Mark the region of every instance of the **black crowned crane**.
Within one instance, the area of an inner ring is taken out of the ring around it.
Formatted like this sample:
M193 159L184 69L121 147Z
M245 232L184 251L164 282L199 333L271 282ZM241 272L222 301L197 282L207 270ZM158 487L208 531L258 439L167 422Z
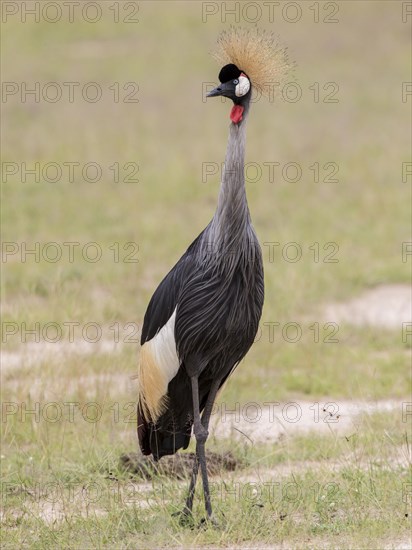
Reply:
M157 288L147 308L142 331L139 369L138 436L141 449L144 455L152 454L155 460L188 447L193 429L196 440L196 457L191 477L189 492L183 514L191 514L199 465L201 470L206 511L209 519L212 514L208 482L205 447L212 408L218 391L251 347L258 329L264 298L263 265L261 251L250 217L245 189L244 163L246 128L253 86L261 93L278 83L288 65L285 49L279 47L272 34L256 30L246 31L233 28L221 34L218 41L219 49L215 57L225 64L219 74L220 85L210 92L207 97L225 96L233 101L225 164L216 211L211 221L195 240Z

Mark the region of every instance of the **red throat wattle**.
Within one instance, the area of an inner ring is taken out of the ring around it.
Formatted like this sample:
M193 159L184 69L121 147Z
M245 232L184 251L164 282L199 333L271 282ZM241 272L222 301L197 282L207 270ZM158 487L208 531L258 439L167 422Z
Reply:
M240 105L234 105L231 110L230 117L233 123L237 124L242 120L243 110L244 112L244 107Z

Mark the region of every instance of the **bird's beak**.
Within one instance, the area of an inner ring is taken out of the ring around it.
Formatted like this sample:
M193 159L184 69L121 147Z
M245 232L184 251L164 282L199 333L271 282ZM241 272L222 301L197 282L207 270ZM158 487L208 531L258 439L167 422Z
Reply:
M231 82L227 82L229 83L223 83L221 84L217 87L209 92L205 97L227 96L232 94L233 92L233 86Z

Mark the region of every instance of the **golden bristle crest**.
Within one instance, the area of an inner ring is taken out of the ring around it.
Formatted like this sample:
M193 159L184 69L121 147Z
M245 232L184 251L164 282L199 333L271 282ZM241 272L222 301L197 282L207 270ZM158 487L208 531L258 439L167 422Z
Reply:
M223 65L232 63L247 74L253 86L262 94L268 96L274 85L278 86L284 83L293 66L288 59L287 48L280 43L276 35L272 32L254 27L249 29L231 26L228 30L221 31L217 41L218 45L216 51L212 53L213 57Z

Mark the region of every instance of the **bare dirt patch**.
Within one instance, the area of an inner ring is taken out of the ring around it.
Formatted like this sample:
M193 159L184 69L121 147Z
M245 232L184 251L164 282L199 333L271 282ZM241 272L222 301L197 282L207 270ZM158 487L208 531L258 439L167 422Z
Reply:
M1 523L5 526L12 527L25 520L30 518L41 519L45 524L54 525L67 521L76 520L80 518L92 518L105 515L107 512L96 507L95 503L91 503L86 500L82 494L73 499L73 495L64 494L60 491L55 490L40 498L36 493L31 491L22 489L26 494L24 500L22 497L19 509L14 508L1 511L0 515Z
M357 417L362 413L387 412L397 411L398 414L402 414L402 400L389 400L373 402L333 400L331 398L329 402L303 402L273 403L263 407L256 403L249 403L226 409L222 405L212 417L210 435L219 439L226 438L232 438L236 440L249 439L252 443L265 442L274 442L284 435L291 436L312 431L322 434L328 434L343 435L355 429L358 421Z
M8 398L13 398L13 392L19 395L25 395L30 394L32 399L38 399L44 402L51 400L64 402L70 395L76 395L80 394L84 398L95 399L97 394L107 399L112 399L116 401L115 396L122 395L130 396L131 401L136 398L136 382L131 375L123 373L102 373L100 374L82 376L78 376L73 379L52 378L48 379L35 378L27 380L23 378L19 378L7 381Z
M194 463L195 453L186 453L182 452L171 456L165 456L157 463L150 457L145 457L138 453L131 453L125 454L120 457L119 466L122 469L145 479L151 479L157 475L164 475L181 479L185 479L189 478ZM245 465L230 452L222 454L207 451L207 466L209 475L216 475L223 471L233 471Z
M122 347L122 343L116 343L110 340L101 340L95 343L86 341L64 342L43 342L35 343L31 342L27 343L15 350L1 350L1 367L3 372L13 369L28 367L50 360L61 360L68 355L82 355L101 354L105 353L116 354L120 353Z
M366 291L359 296L344 303L331 303L324 308L323 313L324 318L331 322L339 323L343 322L358 326L372 326L393 329L399 329L403 323L411 322L412 316L412 288L407 285L402 285L381 285Z

